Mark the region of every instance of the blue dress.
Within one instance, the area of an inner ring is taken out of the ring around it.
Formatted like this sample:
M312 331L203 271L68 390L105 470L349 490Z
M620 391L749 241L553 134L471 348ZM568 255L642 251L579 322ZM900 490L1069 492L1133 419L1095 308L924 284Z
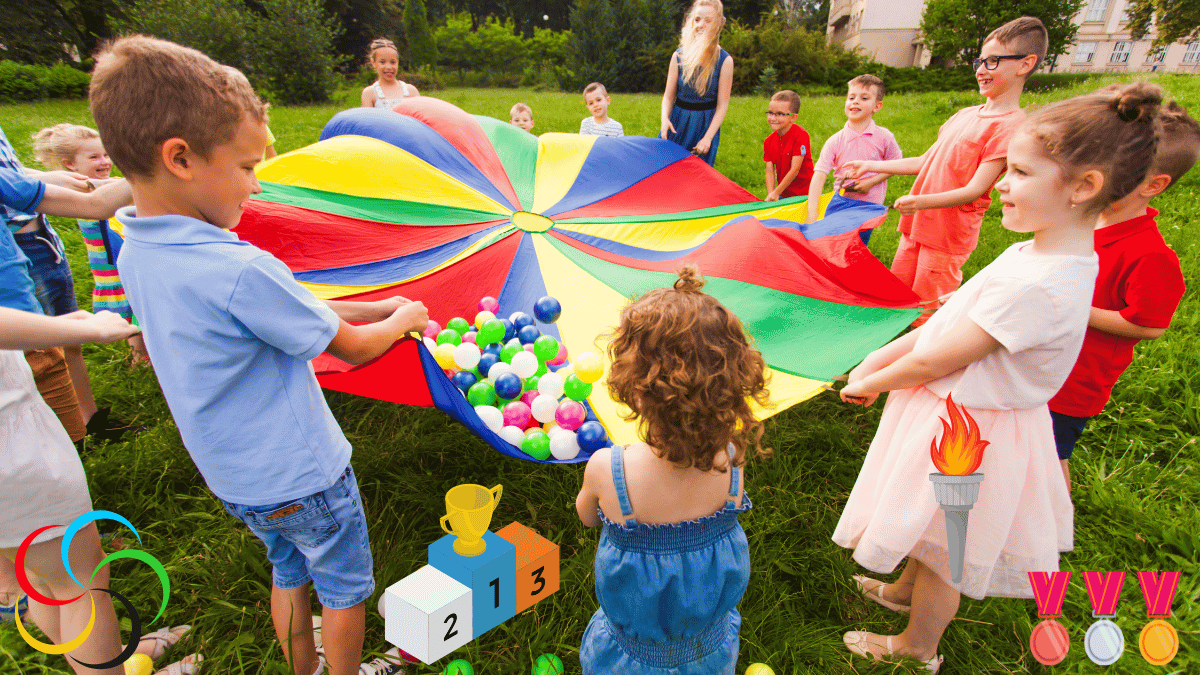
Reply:
M676 131L668 132L667 138L690 151L707 132L714 117L717 103L720 74L724 61L730 56L722 47L705 93L702 97L694 88L684 82L683 69L679 68L676 99L668 120ZM711 166L714 164L720 137L719 128L706 154L699 157ZM679 59L678 49L674 58Z
M750 571L748 541L737 517L752 507L747 495L741 507L736 506L740 468L732 467L729 499L720 511L697 520L674 524L645 525L630 517L633 512L625 483L622 447L612 447L612 475L625 524L614 523L600 514L604 526L595 560L596 594L600 605L584 633L579 655L584 675L618 674L659 675L733 675L738 659L741 618L737 607L747 587Z

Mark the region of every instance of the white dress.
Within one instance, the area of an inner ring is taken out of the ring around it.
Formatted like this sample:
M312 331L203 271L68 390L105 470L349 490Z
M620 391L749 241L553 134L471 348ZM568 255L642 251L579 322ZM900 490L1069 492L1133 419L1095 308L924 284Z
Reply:
M17 548L32 531L47 525L67 525L77 517L93 510L82 464L65 429L38 393L28 364L20 351L0 350L0 515L0 548ZM34 544L62 537L65 528L54 528L39 535Z
M409 92L408 85L402 81L397 80L401 87L403 94L401 97L393 98L387 98L383 90L378 81L372 84L376 96L376 100L374 104L374 108L379 109L384 109L390 111L398 104L406 99L410 96Z

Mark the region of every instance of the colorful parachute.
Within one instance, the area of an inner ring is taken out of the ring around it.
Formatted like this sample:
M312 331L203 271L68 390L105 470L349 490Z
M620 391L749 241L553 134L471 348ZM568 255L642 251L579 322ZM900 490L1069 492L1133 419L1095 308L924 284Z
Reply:
M802 201L762 202L673 143L644 137L602 138L552 133L537 137L496 119L472 116L443 101L421 96L398 105L395 112L358 109L341 112L327 124L318 143L267 161L258 170L264 192L248 204L237 234L281 258L317 297L369 300L397 295L423 300L440 324L453 316L474 317L479 297L497 296L501 315L530 310L536 298L553 294L565 308L557 323L540 327L566 344L570 354L604 350L599 336L614 325L627 297L671 282L680 263L694 261L709 280L706 290L740 315L771 368L772 414L806 399L903 329L915 316L917 299L858 242L857 231L883 218L885 207L836 197L826 218L803 227L807 205ZM326 354L313 363L324 387L383 400L440 407L506 455L532 460L487 429L419 340L405 340L374 362L354 368ZM600 382L588 403L615 443L635 441L635 433Z

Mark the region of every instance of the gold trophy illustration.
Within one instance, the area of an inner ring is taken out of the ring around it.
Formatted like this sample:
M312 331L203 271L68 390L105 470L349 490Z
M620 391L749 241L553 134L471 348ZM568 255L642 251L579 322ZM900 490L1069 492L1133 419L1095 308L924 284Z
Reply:
M931 457L939 472L928 474L933 483L935 496L944 512L952 583L959 583L962 578L969 513L977 499L984 474L975 472L982 462L984 448L990 443L981 439L978 425L964 407L956 406L948 394L946 403L951 423L942 420L943 435L940 447L934 438L931 442Z
M503 489L502 484L489 489L477 484L461 484L448 491L445 498L448 513L440 519L440 525L445 533L457 536L453 544L453 550L460 555L467 557L475 557L485 552L487 545L483 538L484 533L488 531L494 511L502 495Z

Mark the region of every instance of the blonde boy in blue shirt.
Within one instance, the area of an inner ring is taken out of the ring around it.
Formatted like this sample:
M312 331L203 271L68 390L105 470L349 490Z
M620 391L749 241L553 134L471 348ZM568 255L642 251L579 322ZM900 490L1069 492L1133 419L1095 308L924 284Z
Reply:
M135 206L118 212L127 236L118 265L132 307L141 322L155 372L186 447L208 485L230 513L244 522L264 543L273 568L271 611L277 636L295 675L319 674L324 666L315 648L311 615L310 584L323 606L324 659L333 675L359 674L364 634L364 603L374 591L371 555L361 501L350 463L351 448L329 410L308 361L323 351L355 364L378 357L398 339L427 325L425 306L400 298L370 303L320 301L295 281L284 263L232 234L247 199L261 191L254 172L267 144L266 110L246 80L194 50L153 38L136 36L120 39L98 58L90 89L92 112L112 158L131 183ZM369 664L367 672L390 672L390 664ZM375 322L354 327L346 321Z

